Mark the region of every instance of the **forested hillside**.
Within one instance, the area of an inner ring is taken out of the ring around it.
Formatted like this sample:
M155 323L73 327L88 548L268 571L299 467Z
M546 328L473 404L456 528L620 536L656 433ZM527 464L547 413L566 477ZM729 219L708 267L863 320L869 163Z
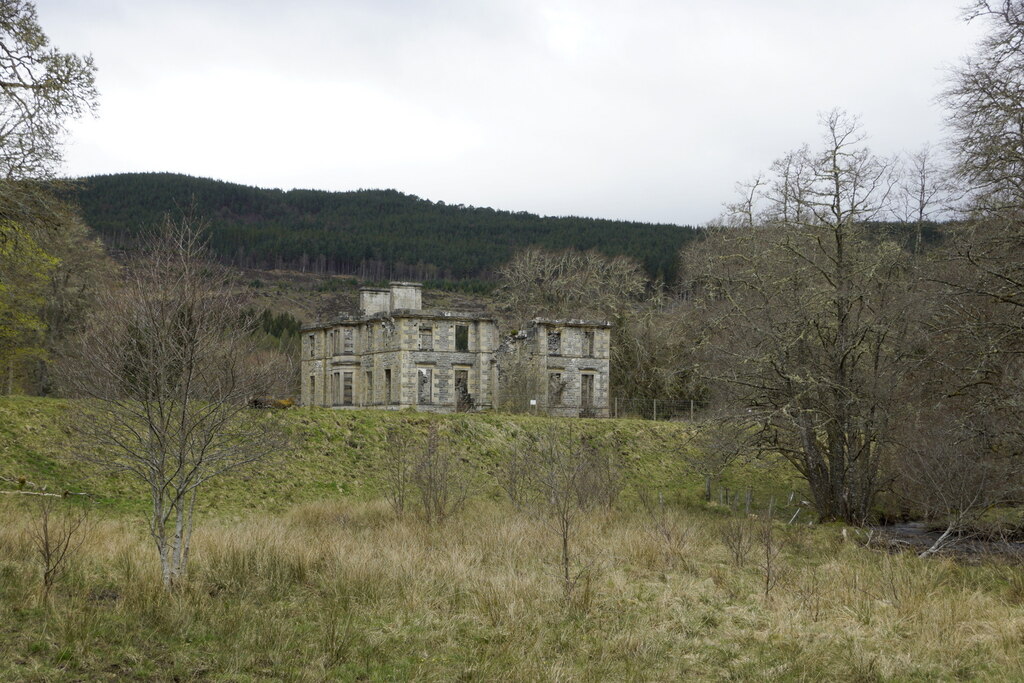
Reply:
M365 279L409 278L421 280L486 280L519 249L530 245L553 249L596 249L608 255L629 255L642 263L650 277L674 281L678 249L697 234L693 227L569 217L549 217L434 202L392 190L362 190L347 192L269 190L169 173L99 175L81 179L73 191L87 221L113 249L130 247L140 229L158 223L164 214L186 208L194 202L198 214L210 221L212 247L225 262L245 268L283 268L331 274L354 274Z

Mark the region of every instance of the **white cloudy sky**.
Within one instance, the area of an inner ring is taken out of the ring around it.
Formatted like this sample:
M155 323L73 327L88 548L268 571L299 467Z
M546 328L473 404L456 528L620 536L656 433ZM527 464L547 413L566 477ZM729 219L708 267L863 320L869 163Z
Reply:
M749 177L785 151L817 137L817 113L839 106L860 115L874 150L888 155L942 140L942 110L934 101L947 69L969 51L981 28L960 21L961 0L632 0L162 0L37 0L40 22L60 49L94 54L102 98L98 117L74 123L64 171L70 175L140 171L172 171L265 187L326 189L393 188L437 201L540 213L699 224L717 215L738 180Z

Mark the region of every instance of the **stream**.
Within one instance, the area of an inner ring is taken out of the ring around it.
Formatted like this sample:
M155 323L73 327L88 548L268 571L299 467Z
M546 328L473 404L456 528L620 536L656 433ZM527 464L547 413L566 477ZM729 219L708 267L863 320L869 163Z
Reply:
M903 548L920 552L930 547L941 535L943 531L934 529L924 522L905 522L869 527L893 548ZM955 539L938 553L949 555L999 555L1024 557L1024 542L1016 541L991 540L968 534Z

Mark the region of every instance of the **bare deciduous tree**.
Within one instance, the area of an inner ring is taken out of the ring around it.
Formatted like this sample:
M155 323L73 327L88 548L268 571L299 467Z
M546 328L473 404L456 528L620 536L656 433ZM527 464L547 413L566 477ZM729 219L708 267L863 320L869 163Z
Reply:
M636 491L641 504L651 524L653 533L664 543L667 554L672 561L683 558L685 547L693 532L692 527L683 523L678 515L674 514L666 502L664 492L660 491L655 491L643 486L637 486Z
M283 436L273 412L247 408L252 397L262 395L274 380L274 364L252 363L254 319L247 318L232 279L209 259L200 225L188 217L175 224L168 220L161 233L152 237L147 254L127 265L121 285L104 293L96 311L64 360L63 375L71 394L86 399L72 403L70 423L84 439L83 458L139 479L150 493L149 527L160 558L165 585L171 587L186 573L196 502L201 488L211 479L270 455L283 445Z
M922 410L911 420L906 421L899 429L900 456L895 462L896 479L894 489L917 516L944 524L944 530L931 546L920 554L925 557L951 545L992 507L1013 501L1018 492L1022 465L1015 458L989 451L985 446L988 439L971 433L960 411L950 411L941 406L939 410Z
M907 225L914 227L913 248L914 253L920 255L923 249L926 226L948 212L954 193L954 188L947 169L939 160L935 149L927 143L916 151L905 155L899 186L894 205L894 214L897 220Z
M822 117L824 145L816 152L805 146L775 162L760 199L758 228L718 228L703 244L688 252L686 271L695 277L706 333L701 371L720 389L734 408L743 409L763 425L761 443L785 455L807 481L820 518L864 524L881 483L881 467L888 454L891 422L898 415L909 369L911 324L922 307L912 296L911 280L907 276L907 255L895 244L867 238L861 225L885 213L894 182L891 163L873 156L865 146L858 121L835 110Z
M32 531L32 540L42 565L43 601L47 601L53 587L68 571L71 560L80 549L88 535L88 510L84 508L69 509L68 504L63 498L52 496L38 496L39 524Z
M567 600L571 597L579 580L585 572L585 567L577 571L573 569L576 550L575 545L578 532L579 517L582 513L580 492L588 469L588 448L581 440L575 439L571 432L564 437L559 430L553 428L538 435L533 445L535 504L560 540L560 562L564 595Z
M1016 214L1024 209L1024 128L1021 124L1021 112L1024 106L1024 3L1019 0L971 0L965 11L965 19L986 21L989 30L982 39L975 54L967 59L953 73L942 97L948 112L948 124L953 134L951 150L957 174L969 196L971 206L987 213L995 211Z
M973 0L966 10L966 19L984 21L988 28L975 53L954 71L942 98L948 110L955 173L966 196L967 225L954 236L951 271L942 279L948 288L943 319L949 357L944 360L951 373L952 393L964 398L961 404L969 430L983 438L988 458L1021 457L1024 453L1024 325L1024 124L1024 3L1019 0Z
M694 361L693 351L696 339L692 310L688 303L661 290L655 290L650 296L623 309L613 318L611 360L611 387L618 398L670 400L703 399L706 390L696 379L692 372ZM648 401L640 401L646 407L654 405Z
M404 514L407 507L412 476L412 465L413 449L411 429L408 423L400 425L393 425L387 432L385 443L385 449L382 455L384 494L396 515L400 516Z
M756 444L761 426L750 421L729 416L717 415L703 420L692 430L683 435L680 449L683 458L689 468L701 476L705 482L704 492L705 500L710 503L712 496L712 484L718 480L729 466L738 460L751 456L756 452Z
M419 494L422 516L428 524L440 523L464 507L469 491L469 479L459 455L453 448L451 440L443 435L436 422L431 422L423 441L414 445L410 481Z
M582 252L571 250L552 252L537 248L528 248L499 270L502 283L500 294L507 303L517 324L522 325L534 317L567 317L608 316L631 300L640 297L644 292L646 280L639 265L633 260L623 256L607 257L595 251Z
M570 599L581 579L589 580L590 566L577 560L577 543L580 517L597 506L611 507L624 486L617 458L618 445L614 439L601 440L552 425L545 429L522 437L510 455L511 461L507 466L514 469L515 485L510 487L510 480L504 478L503 485L515 504L539 515L559 539L561 580L566 600ZM498 476L507 477L510 471L506 469Z

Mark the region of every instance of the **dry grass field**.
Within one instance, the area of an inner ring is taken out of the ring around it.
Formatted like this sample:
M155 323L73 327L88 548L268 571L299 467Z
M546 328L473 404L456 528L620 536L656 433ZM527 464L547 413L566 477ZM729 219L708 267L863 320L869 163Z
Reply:
M0 507L0 678L7 680L599 680L1021 680L1024 676L1024 572L1018 567L995 561L967 566L945 559L920 560L912 555L887 555L844 540L840 528L772 525L769 543L761 520L671 509L655 516L629 510L595 511L582 518L572 549L573 588L567 591L560 578L559 539L544 519L495 502L478 502L440 526L427 526L412 516L397 518L385 503L339 499L299 505L283 514L255 514L238 521L211 522L196 531L191 577L173 595L163 591L153 548L135 519L94 519L48 600L42 596L41 567L33 540L39 525L37 506L20 499ZM741 527L750 537L749 549L737 555L732 542Z

